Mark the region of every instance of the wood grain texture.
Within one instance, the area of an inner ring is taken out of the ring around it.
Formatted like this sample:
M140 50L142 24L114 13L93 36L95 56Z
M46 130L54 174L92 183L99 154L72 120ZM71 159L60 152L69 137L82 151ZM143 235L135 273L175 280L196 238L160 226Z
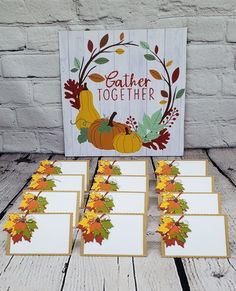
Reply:
M158 225L160 213L157 209L157 199L155 189L155 177L153 173L153 164L149 158L149 172L150 180L148 224L147 236L148 244L148 256L144 258L121 258L81 257L79 253L80 233L75 229L73 239L74 241L72 255L67 257L23 257L5 256L5 249L6 233L1 233L0 238L0 290L30 291L53 290L79 290L83 291L98 290L132 290L136 291L151 290L180 290L184 275L186 274L190 290L198 291L205 290L209 291L236 290L236 252L235 248L236 242L236 226L235 187L232 182L234 177L229 167L234 169L235 161L234 154L236 149L210 150L208 153L212 162L209 162L209 174L215 176L215 190L221 192L222 198L222 212L229 215L229 227L231 259L183 259L178 261L183 265L184 269L180 272L174 259L164 259L160 257L160 236L154 231ZM16 211L20 201L20 192L35 169L38 161L47 157L40 154L27 157L35 161L34 165L26 162L26 156L21 154L7 155L3 154L0 158L0 170L2 174L0 181L0 189L11 189L11 194L6 202L17 196L8 207L8 211ZM183 159L208 159L207 152L203 150L187 150ZM97 158L90 158L90 181L93 177L97 164ZM1 230L7 218L6 213L2 213L0 224ZM64 159L63 155L53 155L50 159ZM10 168L10 176L3 173ZM152 160L155 164L157 158ZM16 160L21 161L18 165ZM16 171L16 177L13 176ZM232 157L232 165L230 162Z

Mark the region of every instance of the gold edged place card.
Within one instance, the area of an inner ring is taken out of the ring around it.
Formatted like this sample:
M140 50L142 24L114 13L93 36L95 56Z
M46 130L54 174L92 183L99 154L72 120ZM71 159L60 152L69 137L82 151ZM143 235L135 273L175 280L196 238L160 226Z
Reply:
M6 254L9 255L71 255L72 239L72 213L55 213L33 214L29 214L26 220L22 217L24 214L15 213L13 214L9 214L9 219L4 227L9 229L11 236L9 235L6 248Z
M84 197L79 194L81 193L74 191L24 191L23 194L22 200L19 207L20 211L30 211L33 213L42 213L40 212L49 213L73 213L73 227L77 226L79 222L79 209L81 205L81 201L84 201Z
M161 216L161 224L157 230L162 236L162 257L201 258L225 258L229 257L229 250L228 227L227 216L218 214L212 215L213 214L203 215L165 216Z
M67 175L84 175L85 179L84 187L86 191L88 189L89 179L89 160L54 160L56 161L50 160L41 160L38 168L36 172L39 174L46 175L60 175L58 174Z
M105 234L105 238L100 241L96 239L99 235L89 240L86 236L82 236L81 243L81 255L84 256L146 256L147 252L146 233L147 223L147 219L146 215L140 214L109 214L109 221L102 222L103 218L100 219L101 223L101 228L96 230L96 233L100 231L103 232L109 222L109 234ZM94 231L94 225L92 229ZM95 226L98 228L98 225Z

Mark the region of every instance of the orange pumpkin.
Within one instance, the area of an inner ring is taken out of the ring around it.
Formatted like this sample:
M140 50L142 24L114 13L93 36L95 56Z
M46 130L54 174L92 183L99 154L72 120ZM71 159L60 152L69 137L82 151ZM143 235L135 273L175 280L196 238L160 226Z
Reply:
M113 112L109 119L105 118L96 120L92 123L88 130L88 140L97 148L101 149L110 150L114 149L113 144L113 140L115 136L119 133L124 132L126 127L126 124L119 123L114 121L113 120L117 112Z

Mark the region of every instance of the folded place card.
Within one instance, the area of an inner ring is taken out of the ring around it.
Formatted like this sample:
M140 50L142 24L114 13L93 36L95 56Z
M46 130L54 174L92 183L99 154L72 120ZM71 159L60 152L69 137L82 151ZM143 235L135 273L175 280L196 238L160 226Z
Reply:
M97 173L99 174L106 175L124 175L141 176L148 175L148 161L146 160L101 160L100 159Z
M23 211L39 212L50 213L73 213L73 227L77 226L79 222L79 209L81 205L82 197L79 192L73 191L25 191L23 194L23 198L19 208Z
M96 175L94 179L94 182L91 189L97 191L108 192L113 191L117 191L124 192L122 191L133 192L148 192L148 185L149 181L147 176L110 176Z
M30 214L27 221L27 227L34 225L34 230L30 239L26 241L26 233L28 229L23 230L24 224L20 221L14 224L15 230L19 234L23 233L23 237L16 242L16 239L9 236L7 243L6 251L7 255L70 255L71 251L72 243L72 213L49 213L45 214ZM16 220L19 214L10 214L9 216L14 218ZM7 224L4 226L7 227Z
M163 218L162 216L162 223L157 232L164 233L162 244L162 257L194 257L198 258L205 257L205 258L210 257L222 258L229 257L229 250L228 231L227 216L223 215L219 215L185 215L184 217L174 216ZM174 219L175 223L170 228L171 219ZM168 231L164 228L169 227Z
M110 214L109 216L112 227L110 229L109 237L103 240L101 244L94 241L85 243L82 237L81 244L81 255L86 256L146 256L146 219L146 215L140 214Z
M221 212L220 207L220 193L177 193L163 192L158 195L158 200L159 208L166 214L218 214Z
M57 191L79 191L81 195L81 199L83 199L82 198L84 194L84 175L48 175L34 174L33 176L32 174L32 179L28 188L29 191L33 190L46 191L50 190ZM83 201L81 200L81 202L83 206Z
M176 176L174 175L183 176L207 176L208 174L208 161L206 160L161 160L156 162L156 169L155 173L158 175L165 175Z
M94 209L96 202L98 206L101 205L99 209L100 211L104 206L108 209L110 205L111 206L110 211L110 213L141 213L143 214L147 212L148 204L148 197L147 193L143 192L97 192L91 191L90 194L86 207L91 210ZM107 213L107 209L102 210ZM112 204L110 204L110 201L112 201Z
M214 178L210 176L201 177L201 176L197 177L175 176L170 176L162 175L157 177L157 184L156 188L158 193L163 192L182 192L199 193L203 192L204 193L212 193L214 190Z
M53 161L49 160L44 160L40 162L40 165L38 169L37 168L37 173L46 175L53 174L57 175L60 174L67 175L76 174L84 175L85 179L85 184L84 186L86 191L88 189L89 179L89 160L57 160Z

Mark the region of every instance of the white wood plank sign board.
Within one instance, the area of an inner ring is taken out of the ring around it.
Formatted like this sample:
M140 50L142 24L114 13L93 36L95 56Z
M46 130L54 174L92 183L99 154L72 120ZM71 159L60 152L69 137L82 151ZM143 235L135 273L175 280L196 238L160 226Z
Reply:
M186 28L171 28L169 29L136 30L80 31L64 31L59 33L60 46L61 87L62 93L65 151L66 156L111 156L115 155L154 156L183 156L184 142L184 118L185 96L186 62L186 40L187 32Z

